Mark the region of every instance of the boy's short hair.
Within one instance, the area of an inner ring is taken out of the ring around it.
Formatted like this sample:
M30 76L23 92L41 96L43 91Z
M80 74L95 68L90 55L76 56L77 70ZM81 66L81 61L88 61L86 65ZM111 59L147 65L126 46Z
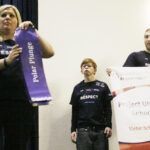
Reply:
M97 70L97 65L95 61L93 59L89 58L85 58L81 63L80 67L83 68L81 67L85 64L91 63L93 66L96 72Z

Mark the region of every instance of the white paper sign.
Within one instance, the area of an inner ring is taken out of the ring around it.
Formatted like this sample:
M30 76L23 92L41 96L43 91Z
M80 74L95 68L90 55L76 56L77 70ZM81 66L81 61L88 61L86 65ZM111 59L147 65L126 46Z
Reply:
M117 129L118 141L125 143L134 143L145 142L150 141L150 68L148 67L124 67L120 68L112 68L112 71L110 76L111 86L112 92L116 95L114 99L113 100L115 115Z

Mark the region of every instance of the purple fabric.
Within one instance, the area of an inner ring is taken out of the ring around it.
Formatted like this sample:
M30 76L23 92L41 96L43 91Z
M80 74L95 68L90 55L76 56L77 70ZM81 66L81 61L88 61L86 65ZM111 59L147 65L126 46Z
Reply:
M22 70L24 77L25 83L29 97L31 103L41 105L49 104L48 103L51 99L52 98L47 85L45 76L43 68L42 57L42 52L38 39L37 35L34 28L30 28L27 30L20 29L18 28L15 33L15 40L17 44L19 44L20 47L22 47L22 52L20 56L21 66L22 64Z

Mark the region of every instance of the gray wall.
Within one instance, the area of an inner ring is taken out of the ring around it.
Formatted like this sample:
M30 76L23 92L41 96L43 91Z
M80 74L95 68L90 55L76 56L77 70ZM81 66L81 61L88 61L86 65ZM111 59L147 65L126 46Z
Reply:
M40 131L40 150L75 150L75 146L70 139L70 130L71 108L69 104L70 98L74 85L84 78L83 77L80 72L80 64L83 58L90 57L96 61L98 65L97 78L106 82L109 84L107 75L105 69L110 66L121 66L130 52L138 50L144 49L143 35L144 31L150 24L150 0L39 0L39 30L47 40L51 42L55 50L55 56L48 60L44 60L44 66L48 84L54 100L47 106L40 106L39 133ZM118 148L116 130L114 115L113 116L113 135L110 139L110 150L117 150Z

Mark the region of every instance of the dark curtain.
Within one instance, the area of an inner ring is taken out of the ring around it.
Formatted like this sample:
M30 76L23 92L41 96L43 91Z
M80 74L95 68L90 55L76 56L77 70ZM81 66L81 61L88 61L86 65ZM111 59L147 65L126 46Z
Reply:
M6 4L10 4L14 5L18 8L20 12L22 17L22 21L24 21L28 20L32 21L35 27L38 28L38 0L0 0L0 5ZM30 141L29 142L27 148L28 146L27 150L37 150L39 149L38 140L39 142L38 134L39 136L38 129L38 111L39 113L38 107L36 107L34 108L35 114L35 125L32 137ZM2 150L2 147L3 143L0 143L0 150ZM0 140L3 136L1 132L0 134Z

